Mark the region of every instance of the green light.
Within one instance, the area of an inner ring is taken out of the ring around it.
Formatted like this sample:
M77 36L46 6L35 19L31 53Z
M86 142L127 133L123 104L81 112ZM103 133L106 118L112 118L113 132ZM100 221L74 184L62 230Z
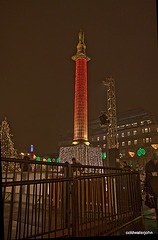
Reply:
M132 162L130 160L130 167L132 167Z
M48 157L47 162L51 162L51 159L49 158Z
M145 155L146 152L145 149L140 148L137 150L137 154L138 156Z
M57 159L57 163L59 163L59 156Z
M40 161L40 157L38 157L37 156L36 161Z
M142 155L145 155L146 152L145 149L142 149Z
M140 148L137 152L137 155L140 156L141 156L141 152Z
M105 159L106 157L106 153L102 152L102 158Z

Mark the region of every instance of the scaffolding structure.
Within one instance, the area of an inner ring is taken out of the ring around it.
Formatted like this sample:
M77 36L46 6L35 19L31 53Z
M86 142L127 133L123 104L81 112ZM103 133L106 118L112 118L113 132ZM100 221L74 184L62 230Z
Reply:
M109 156L111 151L115 152L115 153L111 155L114 155L115 161L117 157L118 143L117 126L117 120L116 103L115 86L115 80L114 78L110 76L111 77L106 77L106 81L103 81L103 83L106 87L107 91L107 116L109 123L108 121L107 127L108 125L107 138L107 149L109 153ZM109 157L110 160L110 155ZM109 164L110 166L110 161Z

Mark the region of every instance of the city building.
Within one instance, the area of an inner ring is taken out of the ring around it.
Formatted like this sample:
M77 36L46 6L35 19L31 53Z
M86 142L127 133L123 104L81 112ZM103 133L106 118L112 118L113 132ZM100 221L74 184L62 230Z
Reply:
M118 143L120 163L123 161L125 161L134 168L140 167L144 167L147 162L151 159L154 150L158 145L158 117L147 111L141 108L130 110L123 112L117 113L117 125ZM89 122L89 142L94 146L101 147L103 154L104 152L105 159L103 159L105 167L107 165L106 161L107 143L107 127L100 125L100 121L98 116L98 119L93 120ZM65 136L61 136L59 143L59 146L64 145L69 145L72 141L73 137L73 133L69 132Z

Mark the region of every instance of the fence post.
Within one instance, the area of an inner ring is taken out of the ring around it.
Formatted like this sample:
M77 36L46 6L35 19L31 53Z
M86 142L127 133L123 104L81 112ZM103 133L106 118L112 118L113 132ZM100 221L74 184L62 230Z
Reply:
M63 207L65 211L64 216L64 227L68 228L70 231L70 212L71 208L70 203L70 187L71 183L70 181L67 181L63 182ZM71 173L69 163L66 163L64 166L64 176L67 180L68 179L71 177Z
M4 214L3 208L4 204L3 206L3 201L2 186L2 169L1 154L1 138L0 141L0 190L1 188L0 193L0 203L1 201L0 208L1 223L1 239L4 239L4 217L3 212Z
M72 190L72 235L73 237L77 237L77 224L79 223L78 216L78 206L77 191L77 180L73 179Z

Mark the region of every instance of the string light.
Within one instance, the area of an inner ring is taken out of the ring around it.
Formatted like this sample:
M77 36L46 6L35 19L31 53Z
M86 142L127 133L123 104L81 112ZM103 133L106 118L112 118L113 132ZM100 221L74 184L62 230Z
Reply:
M102 166L103 165L102 160L102 152L101 148L98 147L88 146L84 144L79 144L77 145L65 147L61 147L60 150L59 159L60 157L60 162L64 162L69 161L67 162L72 163L71 161L74 156L76 160L76 161L84 165Z
M75 95L74 114L74 141L82 139L83 140L88 140L88 132L87 113L87 60L84 58L78 58L76 61L76 68L75 87Z

